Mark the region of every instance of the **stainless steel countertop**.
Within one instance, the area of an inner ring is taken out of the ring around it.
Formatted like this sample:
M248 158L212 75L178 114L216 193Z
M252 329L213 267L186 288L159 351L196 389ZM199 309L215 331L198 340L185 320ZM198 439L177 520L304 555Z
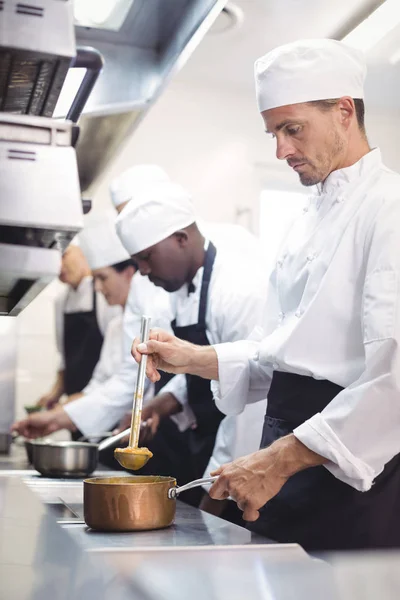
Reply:
M166 530L125 534L106 534L91 532L81 525L61 525L44 502L55 503L67 498L75 511L81 509L82 483L75 481L45 480L27 468L19 472L12 467L8 472L0 472L0 600L11 600L127 600L132 598L142 600L287 600L397 600L400 596L400 553L348 554L328 556L325 561L312 559L297 545L279 545L262 543L246 531L178 502L176 525Z

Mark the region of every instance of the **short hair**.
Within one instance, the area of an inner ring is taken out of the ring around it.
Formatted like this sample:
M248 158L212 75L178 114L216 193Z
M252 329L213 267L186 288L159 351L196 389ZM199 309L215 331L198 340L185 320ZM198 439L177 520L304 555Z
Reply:
M132 267L136 270L134 271L138 270L138 266L132 258L131 258L124 261L111 265L116 271L120 273L129 268L130 267Z
M355 110L358 124L360 131L364 134L366 133L365 124L365 107L363 99L353 99L355 106ZM311 101L307 103L317 107L323 111L328 111L332 109L337 103L340 99L328 99L324 100Z

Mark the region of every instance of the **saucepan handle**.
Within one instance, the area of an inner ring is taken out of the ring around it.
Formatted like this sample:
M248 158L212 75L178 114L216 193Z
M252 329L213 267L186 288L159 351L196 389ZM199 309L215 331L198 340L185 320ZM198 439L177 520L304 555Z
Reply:
M170 488L168 491L168 498L175 499L180 493L196 487L202 486L204 484L210 484L215 482L219 478L216 476L213 477L203 478L195 480L186 484L182 486Z

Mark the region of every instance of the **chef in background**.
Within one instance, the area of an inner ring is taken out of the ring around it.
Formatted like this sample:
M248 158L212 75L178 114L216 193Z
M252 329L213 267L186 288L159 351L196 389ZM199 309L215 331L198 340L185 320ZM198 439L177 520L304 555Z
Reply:
M112 203L119 214L127 204L142 186L155 183L169 181L169 176L160 166L152 164L143 164L130 167L113 180L110 185L110 195Z
M156 366L165 370L197 374L212 380L217 406L231 415L241 410L247 402L255 402L269 394L260 450L221 467L213 473L218 476L209 493L217 500L231 495L255 530L280 542L297 542L309 551L400 547L400 520L397 512L400 500L400 285L400 176L384 166L379 149L369 147L364 121L364 81L367 69L362 53L336 40L301 40L275 49L257 61L255 66L258 103L266 131L275 138L277 156L297 172L303 186L318 186L317 193L311 196L302 216L296 219L279 256L269 284L266 328L262 336L231 344L198 349L159 331L153 332L154 340L140 346L136 339L133 350L138 361L142 352L150 353L147 372L156 381Z
M111 210L94 215L90 215L83 230L78 237L80 246L86 257L92 273L96 291L101 292L110 306L120 306L125 311L132 279L138 269L121 243L115 231L115 213ZM90 393L110 379L118 369L122 360L123 311L111 320L107 328L99 361L94 370L91 380L83 390L80 396Z
M149 186L125 207L117 219L117 231L123 243L138 266L141 274L169 293L172 314L171 327L180 338L202 345L219 342L233 342L245 332L247 336L261 323L264 315L267 272L255 237L243 229L244 245L241 240L241 227L233 226L236 236L236 251L228 233L229 225L221 225L222 233L208 240L198 228L193 204L189 193L177 184L169 182ZM221 457L242 455L241 449L244 437L248 444L246 448L257 448L261 434L261 419L265 406L252 407L239 417L225 417L214 405L209 383L200 378L178 375L165 384L156 397L144 406L142 416L148 425L143 434L149 436L142 441L152 449L151 442L166 419L181 412L184 408L192 410L193 422L188 431L188 453L179 460L188 462L192 479L200 478L213 455L216 465ZM199 503L201 495L197 489L190 502ZM166 464L165 468L170 472L175 466ZM215 448L216 435L220 432L217 447ZM217 233L218 228L216 224L212 229ZM154 468L150 461L146 467Z
M55 381L50 391L40 398L38 404L49 409L60 401L61 395L66 394L69 398L80 392L89 382L99 358L105 332L111 319L122 312L119 307L110 307L101 293L95 291L94 284L89 265L81 249L77 244L73 243L68 246L62 257L62 265L59 277L60 281L65 284L65 288L55 301L56 337L57 348L60 356L60 364Z

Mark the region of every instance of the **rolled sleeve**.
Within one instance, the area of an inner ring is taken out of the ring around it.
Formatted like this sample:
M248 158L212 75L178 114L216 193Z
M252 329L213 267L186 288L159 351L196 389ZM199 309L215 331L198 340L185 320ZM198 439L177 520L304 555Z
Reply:
M329 460L324 466L338 479L360 491L367 491L371 488L376 474L373 468L363 461L355 456L341 441L320 413L318 413L294 430L295 437L311 450Z
M272 378L272 367L262 365L257 361L259 345L258 341L247 340L237 342L218 344L214 346L218 359L218 365L219 381L212 381L211 387L217 407L226 415L236 415L241 413L247 403L259 402L265 399Z

